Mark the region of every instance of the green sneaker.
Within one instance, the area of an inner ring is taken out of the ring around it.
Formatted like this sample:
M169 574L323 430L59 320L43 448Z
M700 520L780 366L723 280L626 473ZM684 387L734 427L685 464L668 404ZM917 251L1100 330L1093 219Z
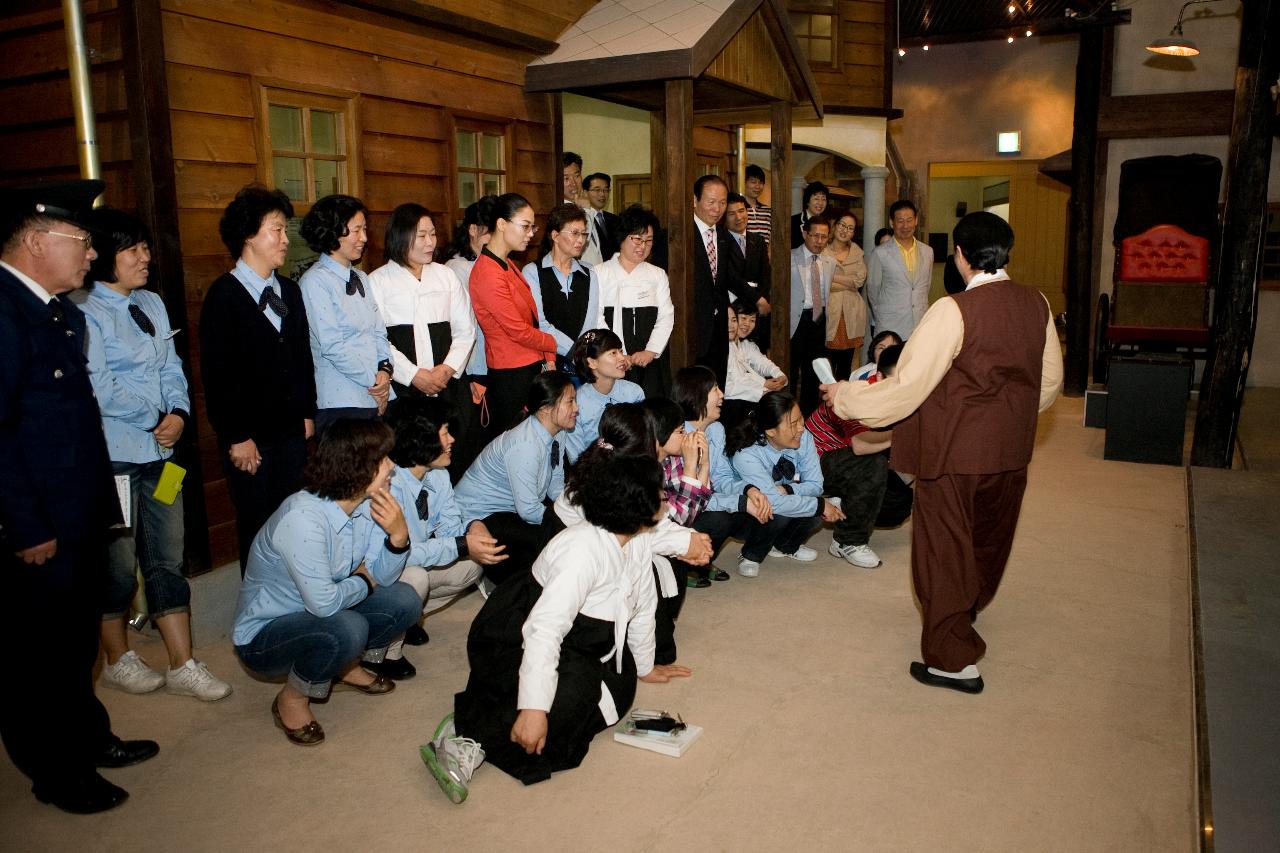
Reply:
M420 755L443 791L454 804L461 804L468 796L468 786L474 772L483 762L485 754L479 743L469 738L457 736L454 724L454 715L450 712L439 724L430 743L420 747Z

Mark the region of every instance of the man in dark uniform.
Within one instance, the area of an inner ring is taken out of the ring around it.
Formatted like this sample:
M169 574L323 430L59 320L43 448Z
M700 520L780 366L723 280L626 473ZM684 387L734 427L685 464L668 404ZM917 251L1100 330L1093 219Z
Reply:
M739 249L720 222L726 209L728 186L721 177L712 174L700 177L694 184L693 213L693 237L694 345L695 363L712 368L722 389L726 385L728 356L727 315L729 300L727 283L731 274L731 253Z
M122 741L111 732L108 714L94 694L93 670L97 657L108 528L120 521L120 510L98 408L87 376L84 315L65 295L81 286L94 254L89 233L78 224L104 186L99 180L0 191L0 517L0 558L11 606L0 624L0 637L8 650L34 646L56 666L26 667L12 682L25 686L0 703L0 735L14 764L32 780L35 797L72 813L94 813L115 807L129 795L97 773L98 768L127 766L154 756L159 748L153 741Z

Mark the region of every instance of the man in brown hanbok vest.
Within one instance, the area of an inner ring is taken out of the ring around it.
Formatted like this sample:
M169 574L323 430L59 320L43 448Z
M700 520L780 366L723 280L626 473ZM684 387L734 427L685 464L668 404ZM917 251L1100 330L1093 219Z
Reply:
M1032 456L1038 412L1049 408L1059 392L1063 374L1061 349L1047 300L1035 289L1012 282L1004 270L1014 238L1009 225L994 214L979 212L963 217L953 232L956 265L967 282L965 291L939 300L929 309L909 339L894 376L871 385L859 381L823 386L823 393L841 417L857 419L874 428L896 424L890 463L895 470L916 475L912 541L912 578L922 609L922 661L911 663L910 674L924 684L978 694L984 686L976 665L987 647L973 625L977 613L993 599L1009 556Z

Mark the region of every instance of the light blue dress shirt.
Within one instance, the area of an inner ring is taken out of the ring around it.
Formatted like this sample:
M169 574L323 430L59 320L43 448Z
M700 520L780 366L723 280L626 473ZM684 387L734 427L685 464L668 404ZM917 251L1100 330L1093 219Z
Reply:
M368 499L361 503L350 517L338 504L302 490L286 499L257 534L252 545L233 620L232 639L237 647L248 643L273 619L305 611L319 617L329 617L364 600L369 593L365 581L352 575L362 562L379 586L397 582L410 551L396 555L386 548L387 535L372 517Z
M483 331L479 324L475 319L473 314L472 320L476 336L470 359L464 372L474 379L487 375L487 363L485 353L485 341ZM464 289L469 291L469 277L475 261L459 257L449 259L445 264L460 280Z
M551 254L547 253L539 262L527 264L523 270L523 275L531 290L537 309L540 330L555 337L557 353L566 357L579 336L593 327L599 312L600 286L594 269L578 260L573 260L570 274L566 275L554 266ZM538 267L551 268L566 297L570 292L570 276L580 270L589 273L589 293L586 313L583 322L583 327L571 337L565 332L551 325L546 319L538 271Z
M262 293L270 287L277 296L283 298L281 288L276 279L274 271L265 279L261 277L242 260L238 260L231 273L245 288L256 304L260 304ZM273 310L269 308L262 311L264 315L278 331L282 329L282 318Z
M461 513L446 469L433 469L426 472L422 480L418 480L409 469L396 466L391 481L390 491L401 507L408 525L411 543L407 564L425 567L450 565L459 558L459 538L465 534ZM428 517L420 520L416 508L417 496L425 490L428 496Z
M101 413L110 456L113 461L141 464L169 458L173 450L158 445L152 432L163 416L179 409L186 413L191 411L187 383L173 341L174 336L162 298L153 292L138 288L126 296L99 282L87 295L81 306L87 318L87 354L91 382ZM152 322L156 333L154 337L142 331L129 313L129 305L137 305Z
M599 422L604 412L609 406L620 403L639 403L645 399L644 391L639 385L624 379L616 381L609 395L602 394L591 384L584 384L579 387L576 398L579 410L575 428L571 431L561 433L568 461L573 463L599 436Z
M345 293L350 270L325 254L302 276L299 282L307 314L319 409L346 408L376 408L377 403L367 391L375 382L379 362L390 359L390 348L384 323L378 311L367 277L363 271L355 270L363 284L365 295Z
M540 525L545 510L543 499L556 497L551 492L553 473L551 462L552 436L535 416L530 415L518 425L498 436L486 447L472 464L456 487L455 494L465 524L501 512L516 512L527 524ZM562 459L554 468L563 470Z
M824 485L820 462L812 436L805 429L798 449L776 449L767 441L762 445L751 445L735 454L732 459L733 467L744 482L757 487L768 496L775 515L800 518L816 516ZM774 480L773 469L778 460L784 457L791 460L795 468L795 478L789 481ZM777 485L788 485L793 494L784 494L778 491Z
M724 451L726 438L723 425L717 421L707 426L705 430L710 460L710 471L713 494L707 506L707 511L718 511L735 512L741 510L741 499L747 484L740 480ZM696 428L692 421L685 423L685 433L695 432Z

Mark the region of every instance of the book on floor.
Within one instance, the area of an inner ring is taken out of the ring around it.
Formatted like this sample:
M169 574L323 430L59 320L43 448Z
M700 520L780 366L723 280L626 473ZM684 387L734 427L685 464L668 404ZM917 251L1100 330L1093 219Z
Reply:
M665 712L642 709L634 709L617 724L614 733L614 741L675 757L681 757L703 732L702 727L684 723L678 715L670 715Z

